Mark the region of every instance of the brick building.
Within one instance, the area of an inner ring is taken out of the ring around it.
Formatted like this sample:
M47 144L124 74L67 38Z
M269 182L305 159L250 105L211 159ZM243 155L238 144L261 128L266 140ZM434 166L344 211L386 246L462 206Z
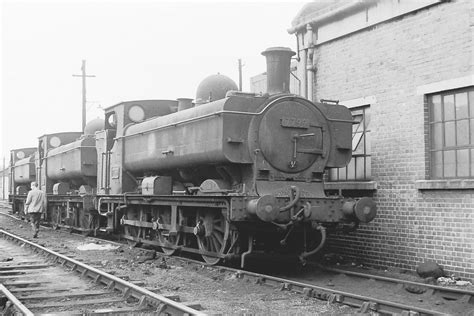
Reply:
M347 195L373 196L378 205L378 218L350 235L333 237L329 244L329 249L378 267L396 267L413 270L423 260L437 261L449 273L474 280L474 34L474 2L469 0L447 1L425 0L361 0L357 1L335 0L319 0L305 5L293 20L289 33L296 34L299 60L297 67L301 95L313 100L326 99L339 100L353 111L354 118L358 123L354 125L353 144L354 158L347 168L329 171L327 191L338 190Z
M259 75L253 76L250 80L250 86L251 92L258 94L267 92L267 79L266 72ZM289 84L289 89L290 93L297 94L301 94L301 82L296 75L297 69L296 61L292 61L290 69L291 73Z

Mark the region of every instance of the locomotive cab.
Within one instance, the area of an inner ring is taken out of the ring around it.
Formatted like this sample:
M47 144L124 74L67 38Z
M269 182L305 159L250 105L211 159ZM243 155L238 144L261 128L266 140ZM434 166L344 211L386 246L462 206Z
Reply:
M9 198L9 202L12 203L12 209L13 213L17 213L23 216L24 206L27 194L30 189L31 182L35 181L36 177L34 157L36 148L21 148L10 151L10 157Z

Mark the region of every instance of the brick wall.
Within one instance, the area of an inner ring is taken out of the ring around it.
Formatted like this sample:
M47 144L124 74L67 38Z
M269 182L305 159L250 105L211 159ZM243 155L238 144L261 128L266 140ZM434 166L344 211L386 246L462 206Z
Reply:
M415 181L426 179L428 163L426 152L426 109L424 95L417 93L417 87L435 82L473 75L473 38L474 17L471 2L467 0L442 3L330 42L319 45L316 50L317 66L314 99L332 99L347 100L370 96L376 96L376 104L371 104L372 152L372 173L378 189L374 195L378 206L378 218L371 223L362 226L357 233L330 239L330 249L379 267L390 266L411 269L424 260L434 260L443 266L447 272L474 280L474 190L417 190Z

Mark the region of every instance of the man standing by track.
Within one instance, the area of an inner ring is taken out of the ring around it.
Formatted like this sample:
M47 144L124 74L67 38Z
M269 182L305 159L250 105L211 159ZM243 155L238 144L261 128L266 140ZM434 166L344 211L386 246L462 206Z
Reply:
M44 192L38 189L38 184L35 182L31 182L31 189L28 193L27 198L25 204L25 213L29 215L33 230L34 233L33 238L38 238L39 227L41 215L46 209L46 197Z

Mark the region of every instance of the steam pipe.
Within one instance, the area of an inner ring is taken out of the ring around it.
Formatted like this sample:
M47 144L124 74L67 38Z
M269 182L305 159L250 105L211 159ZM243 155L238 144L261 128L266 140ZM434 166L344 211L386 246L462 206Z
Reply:
M317 248L314 249L308 252L302 252L304 253L300 254L299 259L303 265L304 264L306 263L306 258L316 253L321 250L321 248L325 245L326 239L326 228L323 226L319 226L318 225L317 230L320 230L321 234L321 241Z
M293 207L298 201L300 197L300 190L298 187L294 186L292 186L291 189L295 191L295 198L292 200L285 206L281 208L280 207L280 212L284 212Z
M245 260L246 256L253 252L253 235L249 235L248 238L248 250L246 252L242 253L241 258L241 268L244 268L245 264Z

